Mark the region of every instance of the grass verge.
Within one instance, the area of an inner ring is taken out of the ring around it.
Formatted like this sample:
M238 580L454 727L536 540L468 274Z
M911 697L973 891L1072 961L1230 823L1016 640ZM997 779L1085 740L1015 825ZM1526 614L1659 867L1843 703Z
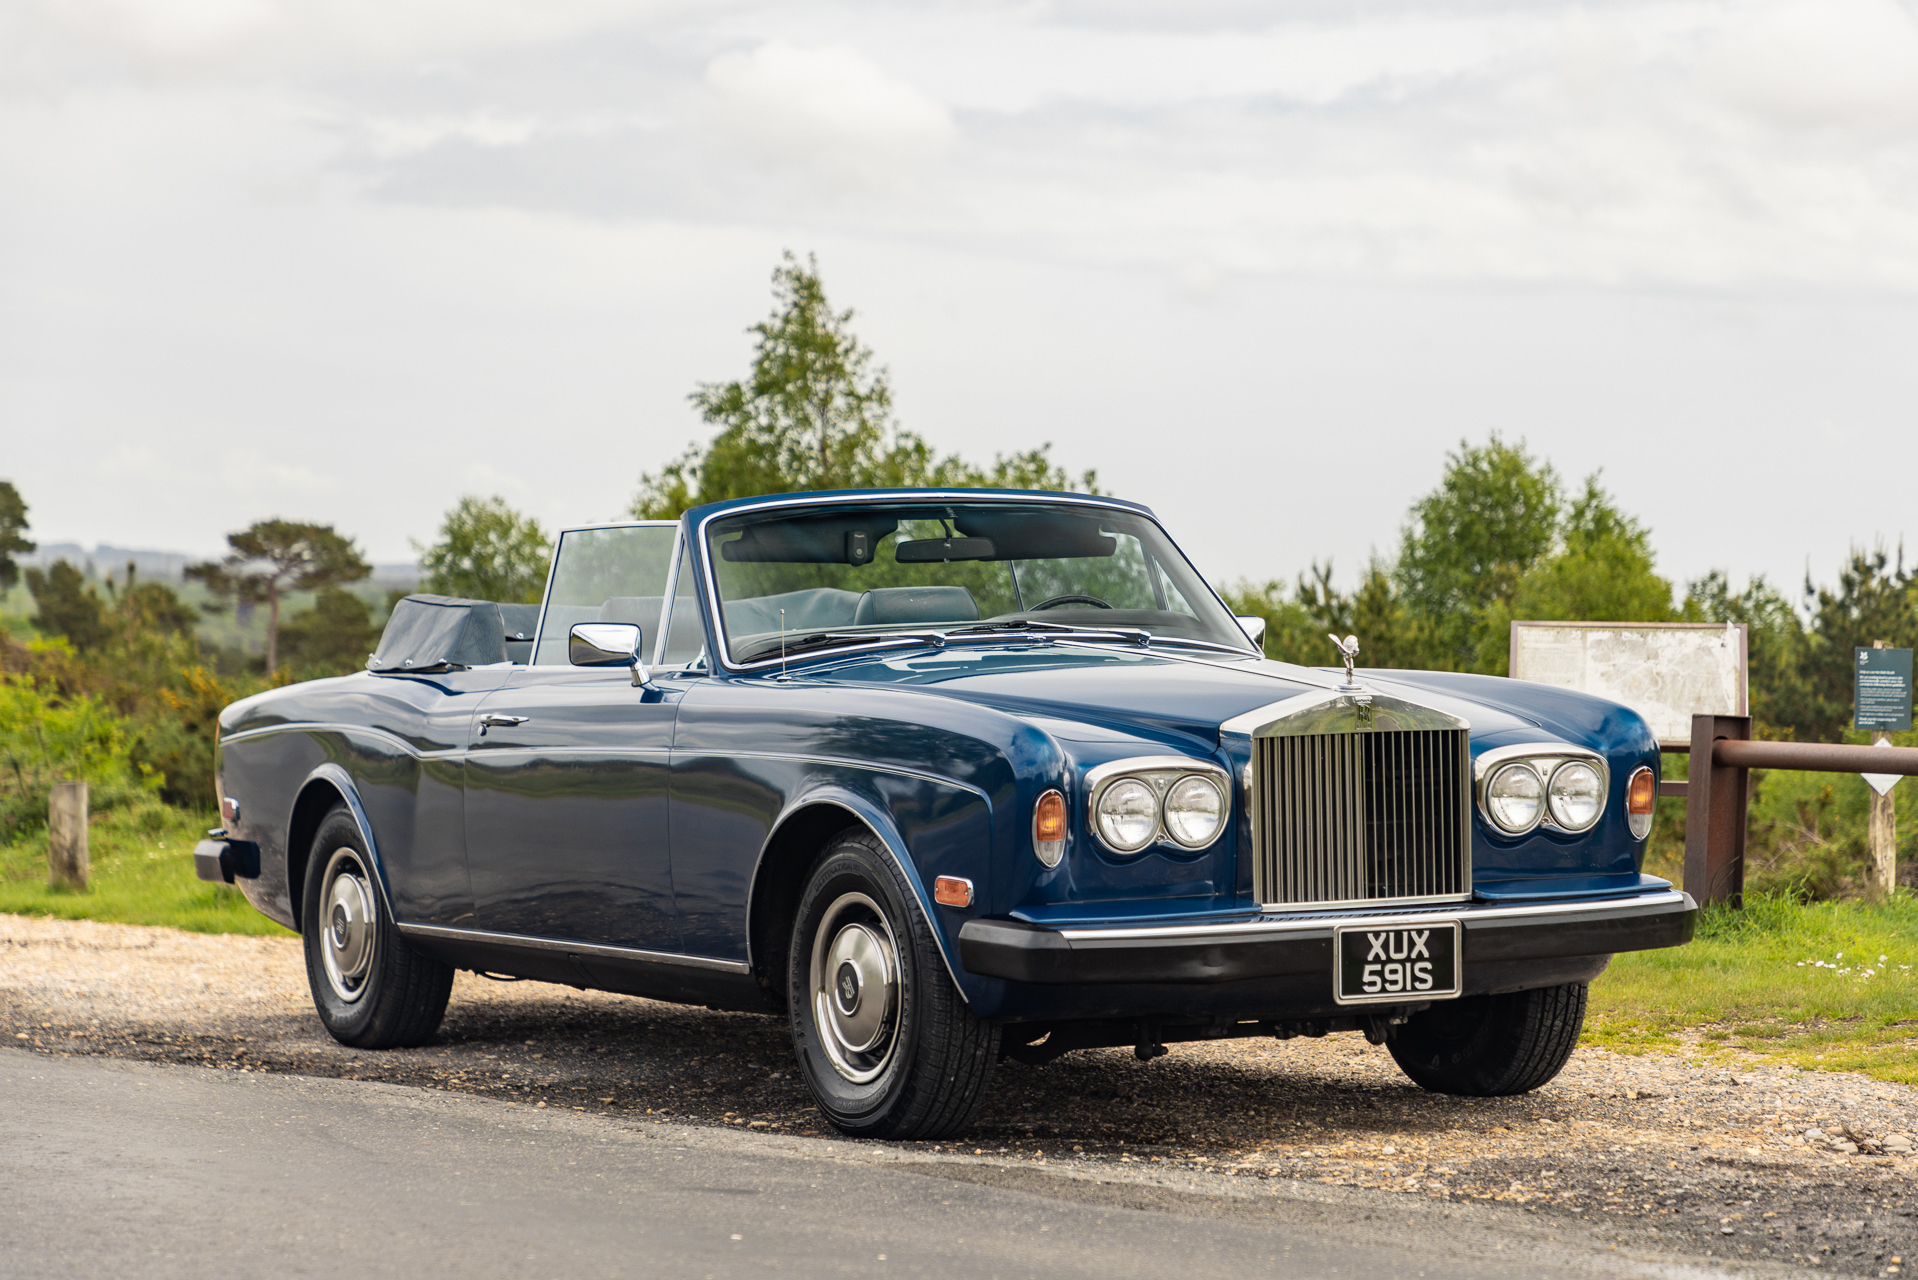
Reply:
M1886 903L1826 902L1804 904L1780 898L1751 898L1743 912L1712 908L1701 914L1697 936L1687 947L1620 955L1593 985L1584 1043L1626 1051L1678 1047L1696 1031L1706 1048L1721 1045L1819 1070L1855 1070L1886 1080L1918 1084L1918 899L1903 894Z
M57 891L48 887L46 834L43 828L0 848L0 913L164 926L204 933L291 935L254 909L235 888L201 881L195 875L191 848L216 821L213 817L154 803L95 814L89 829L90 883L86 892Z

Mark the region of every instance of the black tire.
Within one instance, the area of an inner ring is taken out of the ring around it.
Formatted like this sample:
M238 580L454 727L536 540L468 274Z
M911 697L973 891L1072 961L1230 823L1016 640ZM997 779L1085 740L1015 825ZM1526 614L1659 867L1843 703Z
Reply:
M429 1041L440 1024L449 1000L454 969L414 951L394 926L373 877L371 861L356 823L344 808L336 807L322 819L310 850L302 900L302 936L310 988L321 1021L336 1040L353 1047L371 1049L418 1046Z
M1404 1073L1426 1090L1463 1096L1492 1097L1517 1095L1536 1089L1554 1078L1565 1065L1581 1034L1587 1004L1588 984L1575 983L1520 992L1470 997L1440 1003L1406 1021L1388 1040L1388 1049Z
M951 979L940 950L906 883L875 837L864 831L843 834L830 842L811 870L798 906L788 963L789 1012L797 1060L814 1098L833 1125L851 1137L931 1140L957 1134L971 1123L983 1103L998 1056L999 1025L975 1018ZM826 982L815 982L815 957Z

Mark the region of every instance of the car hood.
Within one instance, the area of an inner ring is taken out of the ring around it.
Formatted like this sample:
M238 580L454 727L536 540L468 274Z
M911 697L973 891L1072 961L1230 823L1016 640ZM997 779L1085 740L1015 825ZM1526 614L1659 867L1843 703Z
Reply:
M954 646L933 652L896 653L850 661L814 677L834 682L899 684L987 705L1014 714L1062 722L1052 731L1070 739L1074 726L1186 739L1208 751L1218 745L1220 724L1244 713L1339 685L1344 673L1300 667L1269 660L1085 645L1036 645L980 648ZM1369 671L1363 677L1369 688L1456 715L1471 724L1474 739L1520 729L1535 737L1546 722L1515 705L1488 698L1480 690L1436 687L1424 680L1428 673ZM1494 687L1508 682L1481 678ZM1576 732L1567 724L1559 732Z

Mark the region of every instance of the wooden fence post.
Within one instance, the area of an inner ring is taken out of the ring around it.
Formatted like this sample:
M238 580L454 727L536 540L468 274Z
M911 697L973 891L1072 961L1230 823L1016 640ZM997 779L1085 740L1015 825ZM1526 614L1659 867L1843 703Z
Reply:
M83 891L87 888L90 871L88 839L88 784L82 780L54 783L49 804L49 882L51 887Z
M1896 864L1896 824L1894 791L1881 794L1872 787L1869 797L1868 836L1874 867L1871 889L1873 896L1889 897L1895 890L1897 881ZM1885 735L1877 735L1875 739L1888 741Z
M1751 717L1694 715L1687 790L1687 816L1684 888L1701 906L1720 902L1742 908L1749 783L1748 769L1716 763L1712 747L1719 739L1749 740Z

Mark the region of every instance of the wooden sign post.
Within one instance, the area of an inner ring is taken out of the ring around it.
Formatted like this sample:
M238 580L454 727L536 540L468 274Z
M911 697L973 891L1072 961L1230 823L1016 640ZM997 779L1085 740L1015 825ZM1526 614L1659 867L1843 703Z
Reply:
M51 792L49 806L49 882L51 887L83 891L87 888L90 871L88 839L88 784L82 780L54 783Z
M1872 731L1874 746L1890 746L1890 732L1911 729L1912 695L1912 650L1889 648L1886 641L1876 640L1870 648L1855 649L1855 696L1854 729ZM1873 861L1872 892L1875 896L1889 896L1897 887L1895 801L1892 794L1898 775L1862 774L1872 790L1868 820L1868 838Z

